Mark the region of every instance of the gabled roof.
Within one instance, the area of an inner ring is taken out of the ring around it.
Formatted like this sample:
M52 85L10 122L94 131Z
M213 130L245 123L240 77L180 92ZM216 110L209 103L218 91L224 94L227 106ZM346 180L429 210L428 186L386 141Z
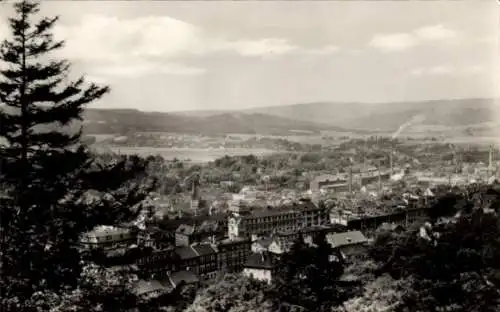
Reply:
M169 276L169 280L172 286L172 287L176 288L181 282L183 282L187 284L193 284L199 282L199 280L197 276L193 273L189 271L177 271L179 272L175 272L170 275Z
M490 185L497 184L499 184L499 181L497 177L493 176L492 176L488 179L487 183Z
M333 248L352 245L363 244L368 242L368 239L359 231L351 231L349 232L337 233L331 234L327 234L326 238Z
M166 291L170 288L164 285L160 282L156 280L152 280L148 281L144 280L139 280L134 286L134 290L135 294L139 296L144 295L157 291Z
M245 268L262 269L273 269L275 266L276 259L269 253L264 252L260 253L254 253L248 257L247 261L246 261L244 266Z
M294 243L295 239L291 238L288 236L278 236L274 238L270 245L274 244L278 246L283 252L287 252L290 250Z
M190 247L195 250L196 253L200 256L204 256L212 254L216 254L217 252L214 248L214 247L209 244L201 244L197 245L194 245Z
M175 249L175 253L183 260L190 259L198 257L198 255L196 251L190 246L187 246L183 247L179 247Z
M267 249L272 242L273 242L272 238L266 237L268 238L263 238L258 240L253 243L256 244L257 244L266 249Z

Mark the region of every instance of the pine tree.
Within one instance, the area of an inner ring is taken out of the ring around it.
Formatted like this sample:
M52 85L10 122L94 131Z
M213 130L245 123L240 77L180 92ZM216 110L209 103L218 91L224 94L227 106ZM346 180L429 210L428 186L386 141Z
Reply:
M37 1L24 0L14 4L16 15L9 19L12 38L3 42L0 49L0 182L2 194L0 203L1 239L0 253L2 278L0 284L3 305L9 300L14 303L40 289L60 290L67 286L74 288L81 270L80 255L77 247L80 234L98 225L130 220L138 213L127 208L141 201L148 191L148 186L129 182L144 170L145 162L137 157L123 157L114 164L99 163L80 141L82 127L77 131L70 130L81 118L86 105L100 98L109 91L109 87L86 83L83 77L73 81L69 78L70 64L67 60L58 60L53 57L53 52L63 47L64 42L54 40L51 31L59 18L42 18L35 21L40 6Z

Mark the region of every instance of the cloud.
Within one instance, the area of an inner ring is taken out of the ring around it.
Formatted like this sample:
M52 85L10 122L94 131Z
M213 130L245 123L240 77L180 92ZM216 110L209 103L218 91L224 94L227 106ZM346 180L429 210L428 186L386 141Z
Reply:
M414 31L416 37L422 40L443 40L454 39L458 37L458 35L456 31L446 28L441 24L437 24L439 25L426 26L418 29Z
M333 45L327 45L327 46L319 48L313 49L308 49L304 50L305 55L306 54L313 55L327 55L335 53L336 53L341 49L337 46Z
M459 75L473 75L482 73L484 71L484 67L480 66L481 65L476 65L457 67L449 65L436 65L438 66L425 67L421 67L412 69L409 73L410 76L422 77L423 76L435 76L454 75L458 76Z
M289 54L298 55L327 55L338 52L339 48L333 45L328 45L323 47L311 48L300 47L291 43L285 38L264 38L231 40L220 34L210 34L195 25L167 16L151 16L128 19L121 19L117 17L92 14L83 16L80 20L70 24L58 24L54 30L55 37L66 41L64 48L57 52L60 56L82 63L89 74L97 77L106 76L120 76L124 77L158 73L159 74L193 76L202 74L206 71L201 68L194 68L179 63L179 58L196 57L218 53L226 53L238 55L242 57L275 57ZM4 32L0 23L0 36Z
M86 78L86 81L94 83L100 85L105 85L109 84L109 80L107 78L99 76L93 75L86 75L85 80Z
M416 46L430 42L453 42L459 38L458 33L454 30L447 28L443 24L425 26L408 33L377 34L369 41L369 46L370 46L385 52L396 52L403 51Z
M67 39L67 45L64 53L69 57L86 60L111 60L137 58L150 58L154 57L169 58L204 55L212 53L234 53L241 56L250 57L273 55L279 55L304 52L305 50L289 42L283 38L269 38L230 40L220 36L209 34L194 25L167 16L143 17L123 20L113 17L94 15L87 15L76 25L57 28L57 37ZM333 52L332 46L328 46L316 53L329 53Z
M207 50L218 51L230 51L235 52L243 56L260 56L269 54L280 55L290 53L297 50L299 48L291 44L285 39L268 38L257 40L240 40L232 42L230 41L225 42L221 40L217 42L213 42L207 46L210 48Z
M368 45L379 49L386 52L398 51L402 51L414 46L417 45L417 41L415 37L409 34L403 33L394 33L396 34L391 34L375 35Z
M137 62L128 66L123 66L119 64L98 67L93 72L99 76L110 77L137 77L152 74L179 75L180 76L195 76L204 74L205 70L201 68L191 67L175 63L167 64L158 64L154 62L146 62Z
M112 17L96 15L85 15L78 24L71 26L62 26L57 28L55 35L66 40L66 46L63 53L71 58L94 61L111 60L115 61L123 59L161 56L162 57L171 57L180 55L190 52L196 52L203 47L200 38L200 30L190 24L168 17L147 17L125 20L121 20L116 17Z
M156 73L161 74L193 76L203 74L204 69L188 67L177 62L178 58L194 57L217 53L230 53L244 57L274 57L289 54L299 54L324 55L336 52L338 48L332 45L315 49L308 49L299 47L291 43L286 38L268 38L229 40L218 34L210 34L196 26L167 16L156 16L127 19L98 15L86 15L76 24L57 27L55 34L57 38L66 39L66 47L60 52L62 56L86 63L88 68L95 67L90 72L97 75L120 76L140 75Z

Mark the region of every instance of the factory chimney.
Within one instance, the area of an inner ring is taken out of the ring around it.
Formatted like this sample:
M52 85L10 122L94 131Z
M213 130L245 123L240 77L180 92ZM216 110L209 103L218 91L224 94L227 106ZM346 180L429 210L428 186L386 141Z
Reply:
M390 175L392 176L394 174L393 169L393 148L391 147L389 156L390 168Z
M381 171L380 162L378 165L378 187L379 195L381 195L382 191L382 186Z
M349 188L348 191L350 196L352 196L352 185L353 181L352 172L352 165L349 166L348 187Z

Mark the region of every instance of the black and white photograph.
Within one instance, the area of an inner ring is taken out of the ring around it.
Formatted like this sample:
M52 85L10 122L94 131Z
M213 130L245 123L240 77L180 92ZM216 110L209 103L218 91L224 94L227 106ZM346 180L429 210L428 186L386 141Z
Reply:
M0 311L13 312L500 312L500 4L495 0L360 1L140 1L0 0Z

